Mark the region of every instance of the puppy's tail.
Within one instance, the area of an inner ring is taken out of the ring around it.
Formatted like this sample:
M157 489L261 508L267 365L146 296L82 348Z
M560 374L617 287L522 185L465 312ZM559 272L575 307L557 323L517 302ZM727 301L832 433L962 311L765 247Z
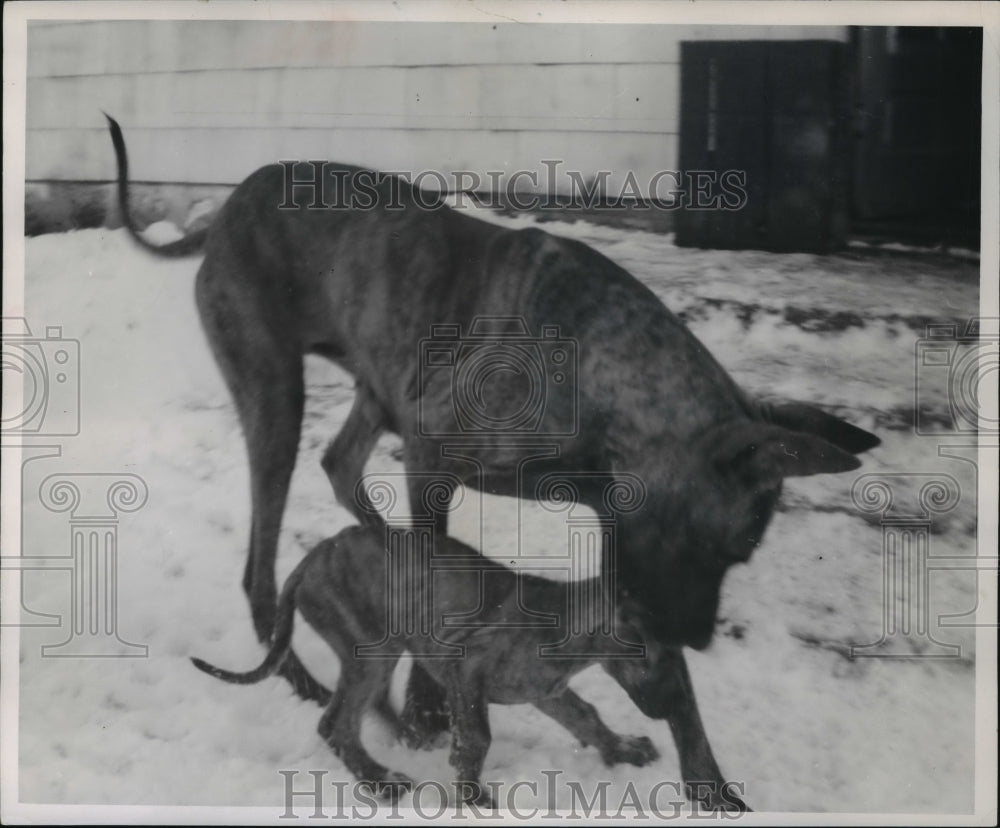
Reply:
M108 122L117 162L117 196L123 223L131 236L141 247L157 255L167 257L179 257L200 252L207 237L208 228L203 228L176 241L163 245L156 245L145 239L139 232L130 213L128 186L128 161L123 136L118 123L110 116L104 113Z
M195 657L191 658L192 663L200 670L225 682L237 684L254 684L274 674L281 666L290 650L294 624L294 614L296 609L295 594L304 577L311 555L307 555L299 564L286 581L279 598L274 631L270 648L263 662L256 668L246 672L236 672L222 669Z

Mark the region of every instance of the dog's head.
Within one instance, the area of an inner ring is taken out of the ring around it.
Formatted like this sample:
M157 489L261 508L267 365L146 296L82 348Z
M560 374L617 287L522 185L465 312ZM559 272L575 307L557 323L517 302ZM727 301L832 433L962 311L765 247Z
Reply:
M876 437L836 419L838 427L820 434L794 430L785 425L742 419L715 425L682 449L673 451L668 464L646 475L647 496L643 508L622 517L616 539L617 600L621 617L639 624L648 636L666 644L704 648L711 642L723 578L733 564L747 562L762 539L787 477L851 471L861 464L854 454L879 443ZM815 425L812 408L805 425Z

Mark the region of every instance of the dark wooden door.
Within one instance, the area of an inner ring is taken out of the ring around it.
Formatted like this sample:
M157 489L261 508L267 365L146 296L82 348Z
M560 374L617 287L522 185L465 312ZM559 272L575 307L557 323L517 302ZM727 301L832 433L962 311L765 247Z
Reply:
M833 41L682 42L681 49L681 96L680 167L689 176L694 171L713 171L718 177L734 170L744 177L745 203L735 210L720 204L701 210L690 202L677 213L677 243L691 246L785 250L830 250L842 245L846 235L850 117L846 44Z

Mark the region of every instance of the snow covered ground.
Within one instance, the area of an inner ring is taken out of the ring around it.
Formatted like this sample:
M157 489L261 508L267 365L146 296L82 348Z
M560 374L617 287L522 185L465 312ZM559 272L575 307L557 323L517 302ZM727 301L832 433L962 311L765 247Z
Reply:
M970 612L976 605L975 574L958 570L931 573L929 618L935 637L962 647L956 659L849 659L849 645L876 642L883 628L883 574L881 514L863 513L852 503L851 484L863 472L950 474L962 488L958 504L931 521L931 554L969 556L976 552L977 520L973 466L936 454L940 439L913 434L914 348L929 320L964 321L978 312L978 264L954 257L857 252L834 257L678 249L664 236L579 223L545 223L546 231L582 238L631 271L682 316L738 381L752 391L821 403L884 438L858 473L791 481L764 542L749 565L732 570L725 584L717 639L708 651L688 655L703 718L724 774L745 785L746 800L758 811L910 812L967 813L973 807L975 659L971 628L937 629L938 614ZM68 555L68 515L49 512L39 501L39 483L50 474L104 472L138 474L150 489L146 506L119 519L118 630L124 641L148 645L148 659L42 658L41 647L65 640L66 628L24 628L20 652L19 785L21 802L158 805L284 806L281 770L299 769L296 788L306 787L308 770L328 770L327 780L349 778L316 733L319 708L296 699L279 678L249 688L226 685L197 672L187 659L196 654L230 667L249 668L261 658L240 584L246 549L249 503L245 452L233 409L198 324L191 288L198 260L160 261L142 252L121 231L91 230L26 239L26 316L36 335L52 324L80 342L81 433L62 441L62 455L29 462L24 469L23 555ZM647 721L600 669L580 674L572 684L619 731L650 734L663 756L649 768L603 767L594 748L582 748L553 722L526 706L491 708L493 743L483 778L502 782L535 781L544 793L548 770L560 770L590 795L604 779L613 812L630 782L643 798L659 782L681 777L667 724ZM282 537L278 579L285 576L307 547L349 523L318 464L324 444L336 433L350 406L353 388L348 376L318 359L308 363L309 396L304 435ZM376 758L420 780L451 781L446 749L416 754L392 743L373 722L365 734ZM25 605L38 612L69 613L69 575L58 571L24 573ZM525 548L543 551L566 536L562 517L525 505L520 538ZM488 500L485 551L500 555L517 540L512 501ZM298 625L297 648L319 678L334 681L337 662L306 626ZM910 514L923 477L896 477L897 502ZM380 442L370 469L399 472L392 438ZM934 380L924 393L932 412L947 411L947 383ZM456 533L478 538L472 507L455 519ZM913 635L904 646L930 653ZM523 227L531 218L492 219Z

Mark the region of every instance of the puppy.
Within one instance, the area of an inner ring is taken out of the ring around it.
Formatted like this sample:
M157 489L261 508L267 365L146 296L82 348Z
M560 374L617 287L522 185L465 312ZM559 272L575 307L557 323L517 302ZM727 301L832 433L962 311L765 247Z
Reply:
M392 672L405 649L446 689L452 740L450 760L458 773L462 800L491 808L490 799L479 780L491 740L487 704L531 703L569 730L584 746L594 745L607 765L625 762L641 767L659 757L649 738L619 736L605 725L594 708L566 686L572 676L592 664L601 663L621 682L637 670L617 670L606 661L627 658L642 663L644 647L620 639L598 620L609 617L610 607L597 578L567 584L511 571L451 537L439 538L433 553L425 539L406 529L354 526L322 542L303 559L287 580L280 595L274 639L262 665L246 673L230 672L193 658L196 667L226 682L252 684L278 672L290 649L296 608L336 652L342 665L338 685L319 725L319 732L351 772L375 793L391 800L412 786L412 780L375 762L360 741L361 716L373 705L387 711L386 699ZM637 640L636 632L619 620L609 628Z

